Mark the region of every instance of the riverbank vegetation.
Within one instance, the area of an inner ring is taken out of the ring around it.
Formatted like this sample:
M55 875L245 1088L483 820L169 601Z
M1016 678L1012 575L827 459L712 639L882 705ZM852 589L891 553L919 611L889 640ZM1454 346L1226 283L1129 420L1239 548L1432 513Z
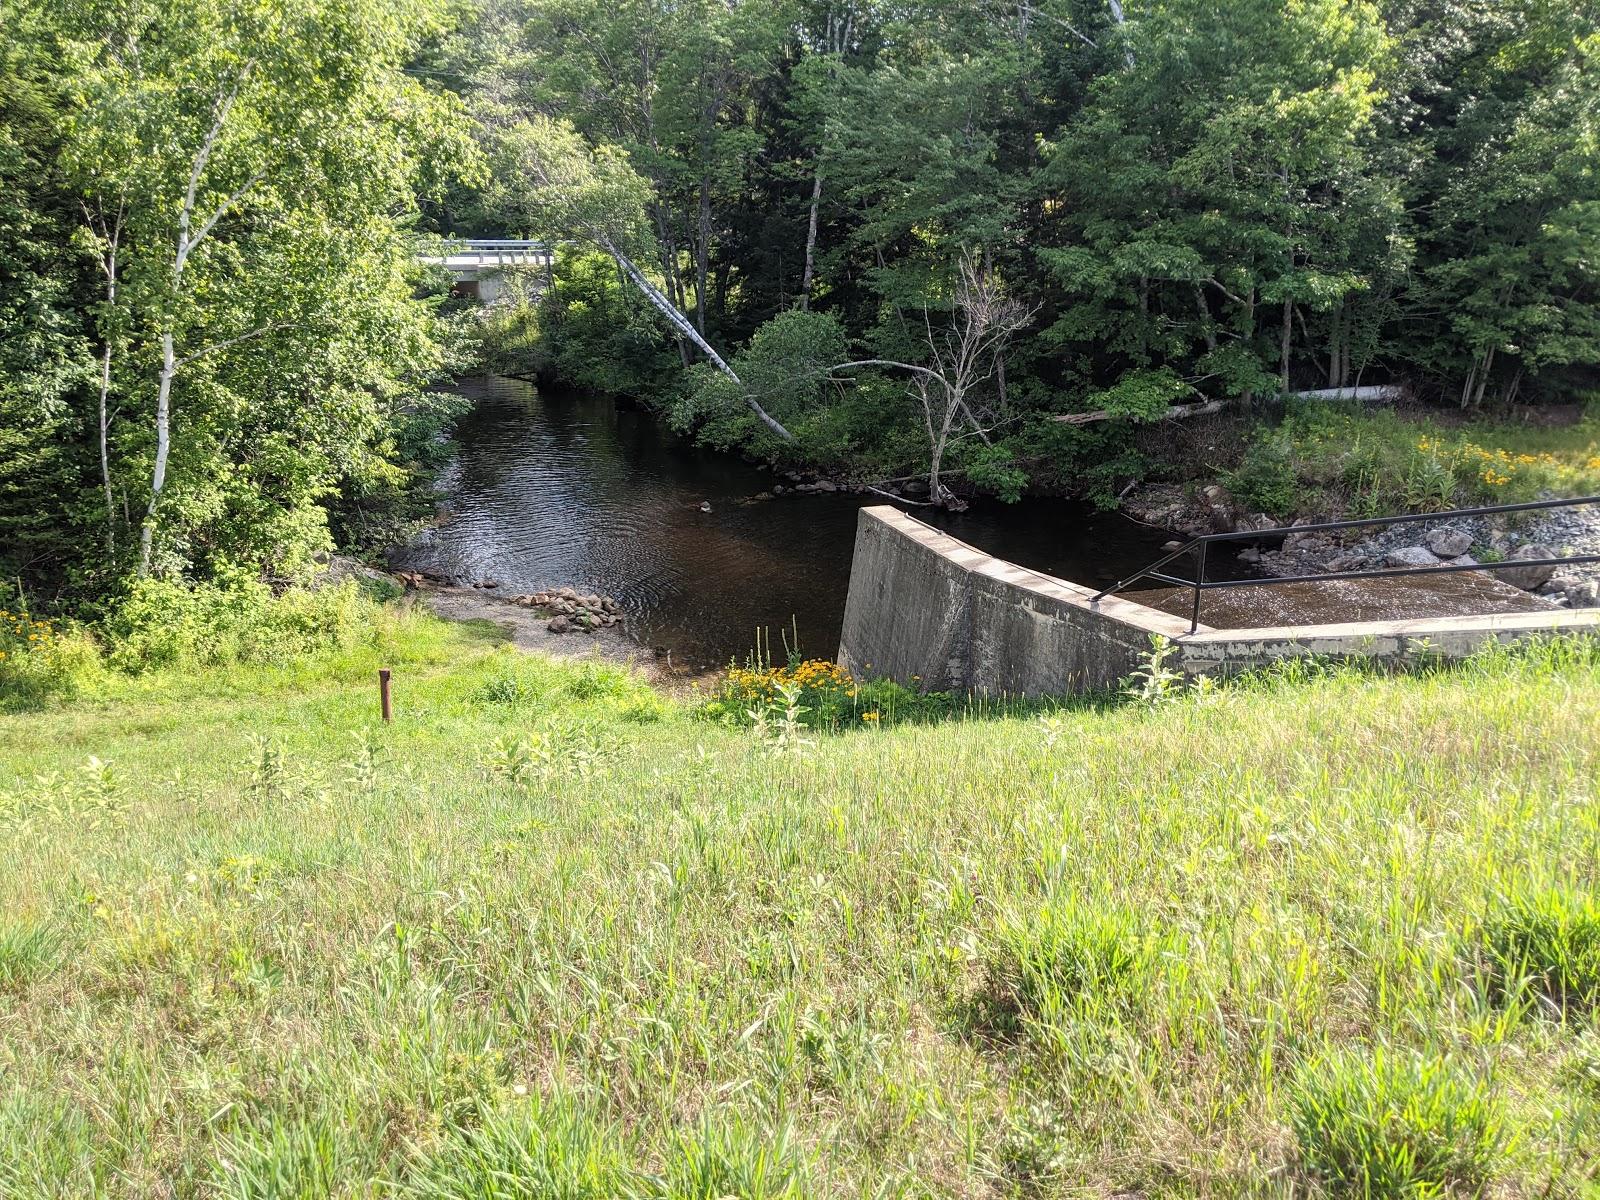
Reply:
M877 477L917 475L1014 497L1025 485L1117 492L1129 478L1162 476L1171 465L1138 453L1133 426L1222 409L1247 415L1298 390L1393 384L1426 402L1477 412L1581 401L1600 384L1593 262L1600 113L1593 6L1524 1L1229 3L878 4L804 1L749 7L520 0L465 28L457 45L493 158L519 166L451 210L486 227L571 239L558 271L581 284L552 290L537 318L552 324L528 360L550 375L641 396L714 445ZM966 263L984 290L1020 319L953 380L950 346L975 330ZM618 254L649 269L660 293L654 308L615 263ZM731 371L709 366L698 340L717 346ZM692 337L661 315L669 305L683 313Z
M349 640L228 667L150 667L33 714L0 716L0 1022L0 1189L10 1195L754 1197L1227 1193L1266 1187L1343 1194L1575 1194L1593 1182L1600 1104L1596 879L1600 669L1591 645L1563 643L1395 677L1308 665L1213 689L994 720L958 706L948 721L795 736L722 724L610 667L510 654L486 632L387 609L366 614ZM396 722L378 722L374 666L395 666Z
M1296 406L1279 423L1257 427L1236 466L1220 472L1222 480L1244 507L1284 519L1311 515L1366 516L1524 502L1544 496L1600 495L1600 405L1592 406L1589 416L1568 423L1545 425L1499 420L1442 420L1425 412L1362 411L1358 408L1316 404Z

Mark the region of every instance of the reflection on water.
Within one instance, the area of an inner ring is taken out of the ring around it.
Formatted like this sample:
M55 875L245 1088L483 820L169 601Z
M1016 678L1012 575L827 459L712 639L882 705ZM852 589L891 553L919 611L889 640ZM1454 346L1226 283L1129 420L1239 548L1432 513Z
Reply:
M797 627L804 652L831 658L837 647L859 506L884 500L870 495L795 495L745 507L737 500L772 487L774 477L733 457L695 450L645 413L619 408L609 399L573 394L542 394L523 381L489 376L463 382L461 391L479 402L456 430L459 453L441 480L454 518L423 540L407 561L436 574L497 580L505 593L566 585L610 594L623 605L632 634L645 645L670 647L678 661L697 666L717 666L750 650L756 629ZM1011 505L980 501L962 515L915 508L914 514L989 552L1084 584L1108 583L1157 557L1168 535L1076 502L1039 499Z

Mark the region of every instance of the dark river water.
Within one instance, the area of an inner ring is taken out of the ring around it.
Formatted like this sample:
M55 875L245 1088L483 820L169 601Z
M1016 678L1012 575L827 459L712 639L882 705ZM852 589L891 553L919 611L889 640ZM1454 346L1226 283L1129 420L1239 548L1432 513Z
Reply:
M774 476L731 456L696 450L649 415L586 395L542 393L523 381L490 376L462 382L459 389L478 403L456 428L459 451L440 481L452 519L427 535L408 558L413 566L442 575L496 580L503 595L565 585L610 594L622 604L630 633L644 645L669 647L679 662L702 667L721 665L750 651L760 627L780 646L779 631L796 628L805 654L832 658L837 649L859 506L887 501L871 495L804 494L746 506L737 501L772 487ZM1029 498L1016 505L980 500L961 515L914 507L913 514L988 552L1083 584L1105 584L1150 562L1170 535L1074 501Z

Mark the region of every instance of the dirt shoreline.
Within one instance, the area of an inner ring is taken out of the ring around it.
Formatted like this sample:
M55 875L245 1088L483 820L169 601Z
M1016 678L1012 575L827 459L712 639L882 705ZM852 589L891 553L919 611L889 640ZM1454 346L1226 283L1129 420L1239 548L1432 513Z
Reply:
M460 587L424 580L414 584L412 594L427 604L439 618L455 621L489 621L505 631L511 644L519 650L566 660L599 659L635 670L651 684L671 691L684 688L701 675L675 665L669 655L660 657L631 639L620 627L558 633L548 630L549 615L480 589Z

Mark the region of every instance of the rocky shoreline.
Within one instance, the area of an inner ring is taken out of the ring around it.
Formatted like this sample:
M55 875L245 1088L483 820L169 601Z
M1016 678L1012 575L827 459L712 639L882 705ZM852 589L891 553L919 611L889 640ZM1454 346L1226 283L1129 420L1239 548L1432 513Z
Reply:
M1279 577L1341 572L1525 561L1600 553L1600 506L1412 522L1332 531L1291 532L1280 539L1240 540L1237 558L1265 574ZM1313 526L1340 517L1307 515L1285 526L1262 513L1248 511L1220 484L1210 484L1190 494L1173 485L1147 487L1124 500L1125 511L1142 522L1191 536L1216 532L1247 533L1277 527ZM1482 574L1537 595L1555 606L1581 608L1600 606L1600 562L1554 566L1507 566Z

